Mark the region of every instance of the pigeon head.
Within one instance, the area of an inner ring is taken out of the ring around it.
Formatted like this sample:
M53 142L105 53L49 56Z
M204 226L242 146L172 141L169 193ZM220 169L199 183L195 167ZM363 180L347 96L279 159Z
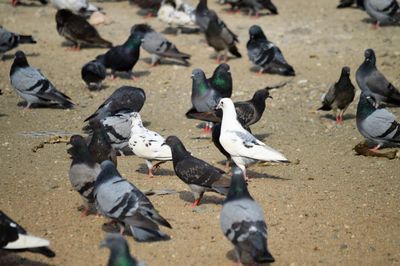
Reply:
M261 89L257 91L256 91L253 96L252 101L257 101L266 102L264 101L268 98L271 98L272 100L272 98L269 93L269 90L267 89Z
M74 15L71 10L65 9L61 9L57 11L56 16L56 22L59 26L60 25L64 24L66 20L70 18L70 17Z
M139 33L142 34L148 33L153 31L153 30L150 25L146 24L134 24L136 25L132 26L131 30L131 34Z
M196 10L202 11L200 10L206 10L208 9L207 0L200 0L196 8Z
M365 50L364 54L365 58L365 62L371 63L371 64L375 65L376 61L375 53L373 49L368 49L366 50Z
M13 65L16 65L21 67L25 66L29 66L26 56L24 52L19 50L15 53L15 57Z
M191 77L193 81L192 86L192 96L197 93L204 94L209 88L206 83L206 78L204 72L200 69L195 69L192 71L192 75Z
M231 75L230 70L230 66L228 64L224 63L223 63L219 65L215 70L213 74L213 77L218 77L224 75L229 75L229 76Z
M227 196L225 200L225 202L231 201L237 199L244 198L248 198L252 199L252 198L247 188L247 185L244 176L243 172L239 167L235 165L232 169L232 175L230 188Z
M143 124L142 121L140 114L137 112L132 112L130 115L132 123L131 127L132 129L133 130L139 128L137 127L142 128L143 128Z
M100 247L106 247L110 249L110 250L114 250L116 251L122 249L129 250L129 248L123 236L119 234L115 233L111 233L106 236L106 238L100 243Z
M83 137L79 135L75 135L71 136L69 144L71 144L73 146L77 146L86 145L86 143Z
M195 69L192 72L192 76L190 77L194 80L205 80L205 73L200 69Z
M90 126L93 130L104 129L104 127L100 120L98 119L92 119L89 123Z
M249 31L250 39L263 39L267 40L267 39L263 31L260 26L254 25L250 27Z
M217 106L216 105L216 109L222 109L223 111L230 110L234 110L234 106L233 101L229 98L222 98L219 102Z
M188 152L183 144L179 138L175 136L168 136L165 142L165 144L169 146L171 148L173 160L174 162L186 157L187 156L191 154Z
M108 265L137 265L137 260L130 255L129 247L128 244L124 238L124 237L119 234L115 233L109 233L104 240L100 242L100 246L101 248L106 247L110 249L111 253L111 254Z
M73 163L76 162L85 162L89 164L89 165L93 165L96 163L93 159L88 149L88 147L85 140L82 136L78 135L72 135L70 139L69 144L72 145L67 151L68 154L70 154L72 159L73 159Z
M342 75L344 75L349 76L350 74L350 68L347 66L346 66L342 68Z

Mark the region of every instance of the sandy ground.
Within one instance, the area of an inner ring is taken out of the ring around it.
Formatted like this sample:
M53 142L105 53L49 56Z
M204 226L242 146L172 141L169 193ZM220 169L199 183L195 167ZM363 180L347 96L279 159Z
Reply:
M380 69L395 86L400 87L400 27L386 27L376 30L362 20L368 15L356 9L337 10L334 0L306 1L275 0L281 14L254 19L240 14L233 15L222 12L224 8L211 1L210 6L219 11L224 20L240 39L239 49L244 57L229 61L234 79L234 100L248 100L255 90L289 79L281 76L267 74L260 77L250 71L251 65L246 55L245 45L248 39L248 28L254 24L260 25L270 39L280 46L288 62L294 66L297 76L286 87L272 92L273 100L268 100L267 109L261 121L252 127L253 132L271 146L281 151L292 161L298 160L299 164L263 167L254 165L248 173L253 179L249 184L250 193L263 207L269 227L269 245L278 265L400 265L400 160L356 156L352 148L362 140L355 123L356 102L350 106L343 126L336 126L332 117L315 111L319 106L321 94L327 90L329 84L337 80L342 66L351 66L353 84L355 71L363 60L363 51L370 47L375 49ZM149 128L165 135L178 135L194 155L216 165L225 159L208 139L200 140L196 121L185 119L184 114L190 106L191 79L190 75L193 68L202 68L209 76L216 66L211 49L202 42L203 36L168 36L181 50L193 55L190 68L166 64L150 69L146 60L140 60L133 70L141 75L139 81L119 79L115 81L106 80L107 89L97 92L88 92L80 77L80 66L106 50L102 49L85 49L80 52L71 52L62 47L64 39L57 34L54 17L56 11L51 6L13 7L5 0L0 5L0 23L11 31L34 34L38 44L19 46L27 53L30 64L41 69L56 87L71 97L78 106L73 110L39 109L24 111L16 104L21 101L9 86L9 70L12 63L12 55L0 64L0 86L4 94L0 98L0 167L1 179L0 208L34 234L49 239L57 256L53 259L31 254L9 255L0 252L0 265L106 265L109 252L97 246L106 234L101 230L105 219L92 216L81 218L77 209L81 204L81 197L71 189L68 178L69 161L65 144L48 145L34 153L31 149L48 137L23 136L23 132L56 131L79 133L85 117L92 113L105 98L122 85L138 86L146 91L147 101L141 112L143 119L150 122ZM119 158L119 169L124 176L143 190L168 188L175 189L178 193L165 196L152 196L151 200L160 212L173 226L173 230L163 229L173 239L160 243L140 244L128 238L132 254L151 265L232 265L232 247L221 232L219 224L219 214L223 197L212 193L205 194L200 211L194 213L190 205L193 200L188 187L174 175L172 163L165 163L154 179L147 179L144 161L134 157ZM131 25L145 21L136 14L137 9L126 2L98 2L113 20L113 24L97 27L102 36L117 45L126 40ZM162 30L165 26L154 18L147 21L157 30ZM149 55L143 51L140 59L148 59ZM400 118L400 109L391 108Z

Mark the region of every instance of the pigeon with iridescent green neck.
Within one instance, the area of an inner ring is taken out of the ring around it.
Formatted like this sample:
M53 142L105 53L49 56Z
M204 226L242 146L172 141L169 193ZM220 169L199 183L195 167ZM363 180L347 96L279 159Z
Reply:
M232 96L232 91L233 83L229 65L225 63L222 63L215 69L213 74L211 78L207 79L211 87L219 93L222 98L228 97L228 98Z
M106 247L110 249L111 253L108 261L107 266L145 266L146 264L142 262L137 261L134 257L132 257L130 253L128 244L122 235L114 233L107 235L105 239L100 243L100 247Z

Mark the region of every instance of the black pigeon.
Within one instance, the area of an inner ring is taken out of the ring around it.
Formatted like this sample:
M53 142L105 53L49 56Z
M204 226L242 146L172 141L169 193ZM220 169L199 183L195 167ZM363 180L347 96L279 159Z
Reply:
M242 8L249 9L249 15L252 15L259 16L259 11L263 9L267 9L273 14L278 14L278 12L277 7L273 4L271 0L231 0L226 2L230 4L232 8L232 9L237 8Z
M5 29L4 27L0 26L0 61L3 57L5 53L10 50L17 47L20 44L35 44L36 42L31 35L22 35L11 32Z
M343 123L343 117L344 113L348 107L354 99L355 95L355 89L350 79L350 67L343 67L339 81L329 88L329 91L325 95L323 100L322 105L318 110L328 111L333 109L336 115L336 123ZM340 110L339 114L336 114L336 109Z
M224 50L224 57L225 63L228 59L227 52L228 51L236 57L240 58L241 55L235 44L239 42L237 37L226 25L217 15L213 10L209 10L208 16L209 20L208 26L205 32L206 40L209 46L213 47L217 53L217 62L220 63L220 52Z
M89 146L88 144L88 149L94 161L100 164L102 162L106 160L111 160L117 166L117 161L116 152L111 145L109 137L103 125L100 121L95 119L90 121L90 126L93 131L91 136Z
M93 209L94 199L93 191L96 178L100 172L101 169L99 164L95 161L90 153L85 140L82 136L78 135L71 136L69 144L73 146L66 151L71 155L72 161L69 172L69 178L72 186L81 196L84 202L84 209L81 216L86 216L89 212L89 211Z
M199 27L201 32L205 32L208 27L209 22L210 20L209 18L210 10L208 9L207 0L200 0L194 12L195 16L196 23Z
M220 215L220 222L221 228L224 234L231 242L235 248L237 259L240 264L256 264L271 263L275 261L268 249L267 240L267 226L264 217L263 211L259 204L252 198L249 192L242 172L239 167L235 166L232 171L233 172L229 192L224 202Z
M81 76L84 81L87 85L89 89L95 89L99 90L102 86L102 82L106 77L106 69L103 64L96 60L92 60L84 65L81 70Z
M106 217L112 219L118 223L121 229L121 235L125 227L129 228L135 240L140 241L157 241L168 240L171 238L166 234L161 232L158 225L172 228L168 221L159 214L150 201L140 190L121 176L114 164L110 161L104 161L101 165L102 170L96 180L94 193L96 202L97 209Z
M97 56L97 60L103 64L107 69L110 68L111 70L111 78L115 80L115 72L128 72L132 79L136 80L136 77L132 75L132 70L139 58L140 54L140 47L144 36L141 34L131 34L128 39L124 44L113 47L106 52L105 54Z
M189 64L188 60L192 57L188 54L180 52L175 45L164 37L164 36L157 32L148 25L146 24L135 24L131 29L131 34L135 34L137 32L144 36L142 43L142 48L152 55L152 59L151 63L154 67L160 60L160 59L164 57L171 58L178 60L187 66Z
M295 72L292 66L287 63L280 49L273 43L269 41L260 27L256 25L252 25L249 30L250 39L247 43L247 50L249 58L256 66L260 67L258 74L261 74L265 71L282 75L287 76L295 76Z
M107 117L112 116L118 113L123 112L127 113L136 112L140 112L146 100L146 96L144 90L140 88L129 86L122 86L113 92L98 108L95 113L91 115L84 120L85 122L94 119L102 120Z
M135 258L130 255L129 247L127 242L121 234L112 233L107 235L105 239L100 243L100 247L106 247L110 249L111 253L108 261L107 266L145 266L145 264L141 262L138 262Z
M219 93L222 98L229 97L227 98L231 97L232 93L233 84L232 77L230 71L230 67L227 63L222 63L214 70L213 75L209 78L207 80L212 88Z
M221 123L215 123L212 128L212 140L214 144L221 153L226 157L226 161L225 168L226 170L228 168L231 161L231 156L222 146L219 140L221 132Z
M75 48L73 49L79 50L82 44L86 45L103 47L108 48L112 47L112 43L103 39L99 34L95 27L88 23L85 18L75 14L71 11L67 9L62 9L57 11L56 16L56 22L57 30L60 35L64 37L68 40L74 43Z
M27 103L26 109L28 108L33 104L49 105L53 104L57 104L64 108L71 108L75 105L71 102L71 98L56 89L54 85L37 69L29 65L25 55L23 51L16 51L15 58L10 70L10 76L11 84L17 94L23 98Z
M353 6L355 3L357 6L358 7L364 9L364 0L340 0L340 2L338 6L337 7L338 9L343 8L345 8Z
M156 16L157 14L157 12L161 5L162 1L163 0L129 0L129 3L138 5L141 9L138 13L140 15L147 16L145 17Z
M166 140L166 144L170 146L172 154L174 170L177 176L191 188L195 200L192 207L194 207L199 205L205 191L213 191L226 196L229 188L230 180L222 175L222 170L218 169L204 161L194 157L187 151L181 141L175 136L169 136Z
M11 252L28 252L39 253L45 256L50 258L55 257L55 253L50 249L48 248L49 244L50 244L48 240L30 235L24 228L7 216L4 212L0 211L0 249L5 250Z
M376 67L376 58L374 50L370 49L366 49L364 54L365 58L364 62L361 64L356 73L356 80L359 87L363 91L366 96L372 96L375 101L376 107L380 106L381 102L389 103L400 107L400 93L398 89L394 87Z

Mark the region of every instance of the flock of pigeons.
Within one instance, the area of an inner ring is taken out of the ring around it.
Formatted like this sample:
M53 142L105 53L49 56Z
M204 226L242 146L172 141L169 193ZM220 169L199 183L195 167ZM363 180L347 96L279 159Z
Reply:
M168 240L169 236L160 230L159 225L172 228L171 224L161 216L144 193L120 174L117 169L117 155L134 155L146 161L150 178L163 162L172 161L175 174L190 187L194 197L193 207L199 205L205 192L210 191L226 196L220 217L222 231L235 247L239 263L270 263L275 261L267 246L267 227L261 207L252 198L247 188L247 167L259 161L289 163L288 159L281 153L257 139L251 132L250 126L259 121L265 109L265 102L271 89L282 87L285 83L256 91L251 100L234 103L230 98L232 93L232 78L228 63L219 64L209 79L200 68L192 71L192 107L186 114L187 118L206 121L206 131L212 131L212 139L215 145L233 166L231 175L192 155L177 136L165 137L144 127L140 114L146 100L144 89L128 86L124 86L114 91L85 122L83 130L89 137L75 135L71 137L68 151L72 160L69 175L72 187L82 196L85 205L83 216L95 211L112 220L120 228L120 234L109 234L101 245L110 248L111 254L108 265L143 265L130 255L128 245L122 235L126 230L137 242ZM140 46L152 55L151 64L158 64L163 57L175 58L182 65L189 66L190 55L180 52L176 46L146 24L134 25L126 42L116 46L101 37L80 11L99 10L86 2L84 9L69 8L67 4L59 8L56 15L57 31L74 44L73 50L89 45L108 48L107 52L97 57L82 67L82 77L89 87L99 89L107 74L106 69L111 69L112 79L119 72L126 72L133 79L132 69L140 57ZM400 93L376 67L376 57L372 48L364 52L365 59L356 72L356 79L361 92L356 115L357 128L366 139L374 144L375 151L383 146L400 146L400 125L393 114L385 108L385 104L400 106ZM226 63L229 53L236 57L242 57L236 46L237 37L220 18L215 11L208 9L206 0L200 0L195 9L182 1L161 0L133 1L146 9L156 9L160 15L173 11L168 23L181 27L195 23L204 34L207 42L217 53L217 62L221 62L221 51ZM37 68L30 66L24 52L17 50L10 72L10 80L14 91L27 102L27 108L39 105L57 105L63 108L71 108L75 105L68 96L58 90ZM288 76L295 76L295 70L286 61L278 47L269 41L260 27L254 24L249 30L250 39L247 43L247 51L249 58L260 70ZM55 253L48 248L49 241L31 235L0 210L0 247L5 250L38 252L49 257L54 257ZM355 97L355 89L350 80L350 67L343 67L340 78L325 95L320 110L340 110L335 119L337 123L343 123L344 113ZM395 22L400 16L396 0L365 0L355 2L359 7L363 8L379 23ZM220 3L230 3L233 9L249 9L250 14L258 15L260 10L267 9L274 14L278 14L277 8L270 1L254 0L225 0ZM36 43L32 37L12 33L0 26L0 54L4 53L24 43ZM341 0L338 8L354 5L355 1ZM55 5L63 0L52 0ZM13 5L19 4L17 0L12 0Z

